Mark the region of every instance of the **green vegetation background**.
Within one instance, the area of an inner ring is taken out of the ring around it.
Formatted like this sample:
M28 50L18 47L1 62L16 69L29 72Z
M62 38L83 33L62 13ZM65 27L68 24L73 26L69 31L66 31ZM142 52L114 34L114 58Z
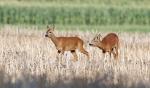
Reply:
M11 0L13 1L5 0L0 0L0 23L1 25L5 24L14 25L42 25L53 24L66 26L71 26L73 27L80 26L83 28L82 26L91 26L97 27L104 26L109 26L108 29L112 27L115 27L111 29L119 30L117 29L115 29L117 24L118 27L123 29L119 29L121 30L128 28L129 28L128 31L133 31L135 27L136 29L135 30L139 29L141 32L141 30L146 32L149 31L150 19L150 0ZM123 28L121 26L122 26L126 28ZM124 25L129 26L127 27ZM87 29L86 27L84 28Z

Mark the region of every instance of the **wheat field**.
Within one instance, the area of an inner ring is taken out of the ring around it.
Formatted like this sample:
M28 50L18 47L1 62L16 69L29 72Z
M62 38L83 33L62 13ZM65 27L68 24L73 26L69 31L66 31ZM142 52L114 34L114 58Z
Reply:
M91 31L82 32L77 30L73 31L60 31L56 30L55 32L56 36L77 36L83 39L85 43L85 48L90 54L90 60L88 61L85 55L81 54L82 53L77 52L79 59L76 63L72 61L72 56L70 52L65 52L61 59L57 57L57 51L54 45L50 39L43 37L47 29L41 30L36 30L36 28L27 29L13 28L9 26L4 26L0 31L0 47L1 45L0 52L0 87L3 88L149 88L150 86L150 69L149 71L150 65L150 33L117 33L119 37L120 41L119 57L119 61L116 61L107 54L104 57L100 49L88 46L88 44L92 39L97 32L89 32ZM102 36L104 36L109 32L101 32Z

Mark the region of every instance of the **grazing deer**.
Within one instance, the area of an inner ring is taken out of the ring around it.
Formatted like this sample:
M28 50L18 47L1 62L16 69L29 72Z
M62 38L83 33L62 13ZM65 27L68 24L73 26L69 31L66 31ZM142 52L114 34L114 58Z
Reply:
M109 52L111 58L111 52L113 54L115 59L119 58L118 57L118 52L119 44L119 40L118 36L114 33L110 33L106 35L101 41L100 37L101 39L101 35L100 34L94 37L94 38L89 45L92 46L97 47L102 50L102 51L105 55L106 52Z
M54 30L54 25L53 28L50 28L48 25L47 27L48 29L46 33L45 37L47 37L51 39L55 46L58 51L58 54L64 54L65 51L71 51L71 52L74 57L73 61L77 61L78 59L78 57L76 53L76 49L78 49L81 53L85 54L88 58L89 60L89 55L87 51L83 48L83 44L84 44L83 40L78 37L56 37L54 33L53 34Z

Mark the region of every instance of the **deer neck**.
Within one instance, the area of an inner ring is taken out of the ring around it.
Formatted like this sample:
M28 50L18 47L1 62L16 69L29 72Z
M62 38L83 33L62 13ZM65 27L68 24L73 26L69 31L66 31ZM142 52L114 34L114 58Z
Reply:
M100 42L98 45L98 46L100 49L104 49L104 44Z
M57 37L53 34L53 36L51 38L52 41L55 45L56 47L58 45L58 41Z

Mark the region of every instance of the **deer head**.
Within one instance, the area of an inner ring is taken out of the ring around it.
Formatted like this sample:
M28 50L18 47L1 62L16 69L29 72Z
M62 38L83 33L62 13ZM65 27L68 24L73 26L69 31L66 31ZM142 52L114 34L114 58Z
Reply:
M92 40L89 45L91 46L98 47L96 46L100 45L101 41L101 36L102 38L101 34L99 34L95 36Z
M53 34L55 26L53 24L53 27L47 26L47 30L48 29L45 35L45 37L47 37L52 38L50 37L54 36L54 32Z

